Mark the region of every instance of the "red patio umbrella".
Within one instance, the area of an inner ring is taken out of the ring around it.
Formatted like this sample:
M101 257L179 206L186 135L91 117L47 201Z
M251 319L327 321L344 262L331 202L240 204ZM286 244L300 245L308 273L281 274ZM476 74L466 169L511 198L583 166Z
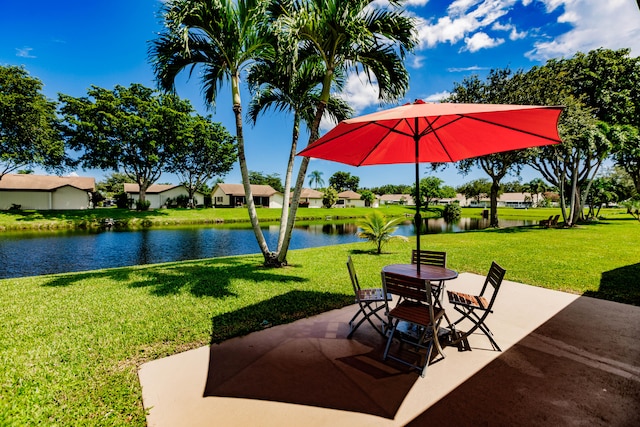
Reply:
M354 166L408 163L415 163L416 184L419 183L419 162L433 163L450 162L501 152L560 143L557 127L558 119L563 107L489 104L433 103L416 102L342 121L336 127L301 151L297 155L334 161ZM417 250L420 250L420 198L418 193L416 204Z

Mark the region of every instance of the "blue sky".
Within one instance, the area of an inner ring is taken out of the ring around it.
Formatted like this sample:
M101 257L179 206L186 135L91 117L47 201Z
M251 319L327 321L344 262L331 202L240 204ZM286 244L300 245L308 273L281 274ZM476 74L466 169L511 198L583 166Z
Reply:
M631 48L633 57L640 55L640 12L635 0L407 0L405 9L419 20L420 45L406 63L410 76L410 89L402 103L416 99L438 100L467 76L476 74L483 78L493 68L528 69L551 58L570 57L578 51L584 52L601 47L613 49ZM0 0L0 65L22 65L34 76L43 81L45 96L56 100L59 93L83 97L91 84L111 89L116 85L140 84L155 87L153 72L147 56L148 43L161 28L160 0ZM277 173L284 176L291 131L289 115L269 113L263 116L255 127L246 124L245 135L249 168L267 174ZM387 184L412 184L414 176L412 165L373 166L356 168L321 160L312 160L308 171L320 170L326 182L335 171L345 171L359 177L362 188ZM215 109L206 109L198 79L187 80L186 75L180 78L177 87L178 95L189 100L201 114L211 114L234 135L235 131L228 87L222 89ZM363 80L353 74L343 94L360 115L379 110L375 88L362 84ZM451 166L436 174L449 185L456 186L470 180L487 176L477 171L463 177ZM77 170L79 176L92 176L101 181L109 172ZM228 182L242 182L237 165L224 179ZM521 177L525 182L538 176L532 170L524 170ZM177 182L174 176L163 175L159 182ZM248 93L244 93L243 104L249 101ZM302 135L301 143L306 144L308 135ZM425 165L423 175L430 174Z

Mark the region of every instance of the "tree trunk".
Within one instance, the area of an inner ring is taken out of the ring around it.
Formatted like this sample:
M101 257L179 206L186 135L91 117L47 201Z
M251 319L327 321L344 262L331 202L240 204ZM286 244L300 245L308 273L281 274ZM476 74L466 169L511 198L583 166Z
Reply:
M281 259L280 254L283 248L285 239L287 232L287 226L289 221L291 194L291 184L295 159L295 155L297 151L297 144L299 137L299 115L296 113L294 117L294 124L292 132L292 143L285 177L283 205L279 232L279 236L277 248L277 259L280 260L281 264L286 265L286 255Z
M283 241L282 247L278 250L278 261L282 263L286 263L286 257L288 250L294 225L302 189L303 188L309 161L309 157L304 157L302 160L299 171L293 196L291 202L291 206L285 235ZM315 118L310 130L309 145L319 137L319 130L320 122L326 107L326 101L319 101ZM327 100L329 94L327 89L326 98ZM323 94L325 91L323 88Z
M490 227L498 227L497 203L497 199L499 190L499 181L494 180L493 178L490 193Z
M266 266L271 262L273 255L269 250L266 240L259 225L259 221L251 189L247 164L246 159L243 134L242 117L242 109L240 101L239 80L239 76L235 75L232 79L233 108L236 124L236 136L238 151L238 156L245 194L246 203L251 223L257 242L264 257Z

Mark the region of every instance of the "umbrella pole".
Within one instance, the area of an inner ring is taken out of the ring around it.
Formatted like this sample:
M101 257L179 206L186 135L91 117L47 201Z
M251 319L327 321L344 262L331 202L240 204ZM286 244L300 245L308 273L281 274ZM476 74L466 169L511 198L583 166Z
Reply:
M415 150L415 174L416 196L416 213L414 218L415 222L416 230L416 249L420 254L420 238L422 222L421 213L420 215L421 202L419 182L419 143L420 137L417 133L418 127L418 120L419 119L415 118L415 128L414 132ZM416 266L417 272L419 276L420 273L420 262L418 262Z

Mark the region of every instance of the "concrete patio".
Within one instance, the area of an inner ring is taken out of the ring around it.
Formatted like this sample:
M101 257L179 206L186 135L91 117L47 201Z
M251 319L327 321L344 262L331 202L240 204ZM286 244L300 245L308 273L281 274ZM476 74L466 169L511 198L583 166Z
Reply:
M138 372L149 426L306 426L539 425L640 426L640 307L609 302L505 281L495 304L495 311L487 321L503 351L493 351L485 335L475 334L469 339L472 351L459 352L455 347L445 347L446 358L431 364L424 378L393 362L381 362L384 340L365 323L349 340L347 323L357 308L352 306L319 315L143 364ZM464 273L446 285L451 289L478 292L485 277Z

